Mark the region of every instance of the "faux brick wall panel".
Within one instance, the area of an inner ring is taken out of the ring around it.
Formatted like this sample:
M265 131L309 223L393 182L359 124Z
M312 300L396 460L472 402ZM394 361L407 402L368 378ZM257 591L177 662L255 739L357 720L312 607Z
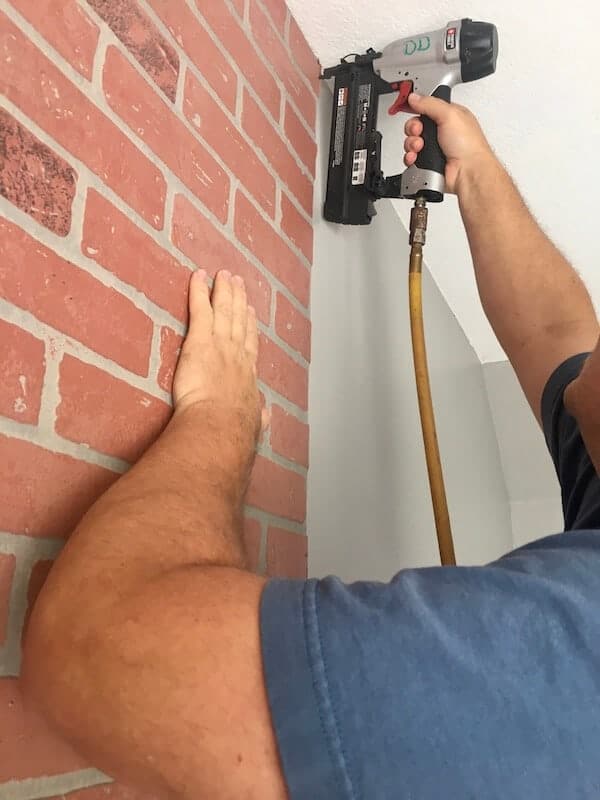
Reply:
M188 319L187 294L192 270L203 267L211 278L223 267L242 275L259 320L261 346L258 367L262 403L273 412L271 428L262 441L248 492L243 534L250 569L266 575L306 576L306 491L309 431L307 422L313 189L316 156L315 129L319 68L283 0L7 0L0 12L0 323L0 796L87 800L153 800L124 784L103 782L91 768L23 704L15 674L28 620L60 547L92 504L160 433L173 411L168 401ZM73 790L74 780L100 784Z

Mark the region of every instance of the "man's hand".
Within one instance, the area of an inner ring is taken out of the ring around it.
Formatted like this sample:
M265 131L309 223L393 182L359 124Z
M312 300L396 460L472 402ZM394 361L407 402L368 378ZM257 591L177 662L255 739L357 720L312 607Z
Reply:
M448 192L458 194L463 180L477 172L482 164L496 159L475 116L465 107L428 96L421 96L413 93L409 97L409 105L418 114L428 116L437 123L439 143L447 159L446 176L446 187ZM406 166L413 165L424 145L424 141L422 137L423 125L419 117L414 117L407 122L405 128L406 138L404 147L406 152L405 159Z
M193 406L199 405L237 416L247 429L255 445L261 428L265 428L268 422L267 414L263 410L261 426L261 404L257 381L258 334L255 309L248 304L244 282L241 277L222 270L216 277L211 300L205 272L201 270L193 274L190 283L189 303L190 319L189 329L174 378L173 395L176 415Z

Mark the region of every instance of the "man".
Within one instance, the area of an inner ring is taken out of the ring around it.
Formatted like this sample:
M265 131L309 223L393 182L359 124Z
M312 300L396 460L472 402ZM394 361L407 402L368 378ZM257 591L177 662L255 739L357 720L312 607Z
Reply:
M600 465L600 350L595 351L599 328L589 296L576 273L538 227L471 114L462 107L412 95L411 108L436 120L447 160L447 187L457 194L470 242L482 303L547 438L562 485L566 533L545 538L486 567L405 570L388 585L363 583L346 586L332 578L321 581L269 581L246 571L241 535L241 511L262 420L256 378L257 330L241 279L220 272L210 299L204 275L196 272L190 286L190 326L174 382L174 416L160 440L90 510L59 557L32 615L25 647L23 683L58 730L98 767L156 797L222 800L442 798L588 798L600 796L600 555L600 483L593 464ZM407 122L406 164L412 164L423 144L421 122Z

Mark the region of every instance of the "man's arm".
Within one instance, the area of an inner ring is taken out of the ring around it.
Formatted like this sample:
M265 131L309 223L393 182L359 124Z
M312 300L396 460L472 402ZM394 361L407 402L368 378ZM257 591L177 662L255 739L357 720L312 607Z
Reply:
M493 154L474 116L466 108L429 97L420 98L413 95L410 99L411 107L420 114L426 114L438 122L440 143L448 158L447 183L449 191L457 194L471 249L479 292L484 309L498 339L508 356L534 413L540 422L542 392L549 377L556 367L571 355L594 349L599 335L598 323L588 292L576 272L537 224L508 174ZM412 118L406 125L406 164L412 164L423 145L421 121Z
M129 473L119 480L90 510L59 557L33 611L26 638L23 674L25 688L62 734L99 768L154 795L167 798L250 798L278 800L286 796L263 680L259 627L259 604L265 580L246 572L241 532L242 506L261 426L260 398L256 383L257 329L254 311L248 308L243 282L225 272L218 275L211 304L204 275L196 272L190 286L190 327L174 383L175 414L165 432Z

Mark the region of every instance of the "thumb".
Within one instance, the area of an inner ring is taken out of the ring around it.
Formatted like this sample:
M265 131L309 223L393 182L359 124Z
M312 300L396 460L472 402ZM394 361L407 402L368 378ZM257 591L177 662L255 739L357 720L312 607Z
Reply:
M411 93L408 98L408 102L412 110L430 118L438 125L447 120L448 116L451 112L451 104L441 99L430 96L422 96L415 93Z

